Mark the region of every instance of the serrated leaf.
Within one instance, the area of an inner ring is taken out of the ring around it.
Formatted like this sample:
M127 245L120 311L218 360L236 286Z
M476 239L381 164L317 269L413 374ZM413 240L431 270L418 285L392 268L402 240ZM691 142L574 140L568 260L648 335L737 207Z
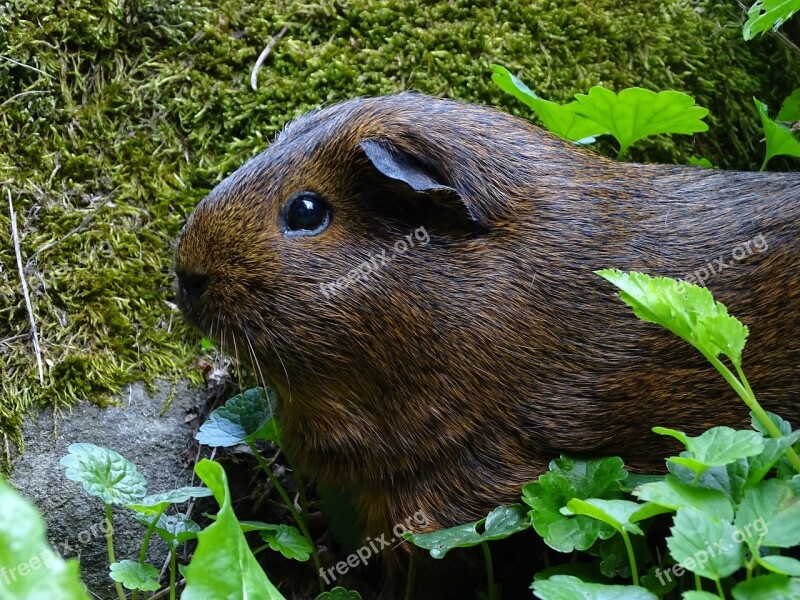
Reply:
M529 515L534 528L549 546L560 552L589 549L598 539L607 539L614 535L615 530L611 526L582 515L571 518L561 514L560 510L573 498L585 499L590 498L615 499L620 497L621 481L627 477L622 460L616 457L584 461L563 457L550 463L550 471L541 476L537 481L526 484L523 488L523 501L531 508Z
M667 545L672 556L683 568L710 579L718 579L729 576L743 566L744 555L743 546L735 541L735 528L729 521L715 518L692 507L680 509L675 516L671 530L672 535L667 538ZM721 543L722 547L716 546L717 542Z
M584 515L596 519L614 527L618 531L625 531L639 535L645 534L631 518L645 506L628 500L606 500L593 498L585 500L575 498L569 501L566 507L561 510L562 514L569 515Z
M800 431L796 431L786 436L779 438L763 438L764 449L760 454L746 459L746 477L745 486L751 487L763 479L780 459L784 456L787 449L795 444L800 438Z
M158 581L160 573L158 569L149 564L141 564L135 561L129 560L124 560L110 565L110 576L112 580L119 582L128 590L157 591L161 587Z
M707 124L702 121L708 114L708 110L696 105L692 97L678 91L663 91L658 93L638 87L624 89L618 94L599 86L591 87L588 94L576 94L577 103L568 105L568 109L585 118L595 122L610 132L620 142L620 156L624 155L628 148L637 141L649 136L661 134L692 134L709 130Z
M699 436L695 437L683 436L689 456L672 457L667 460L686 466L699 474L711 467L728 465L739 459L759 455L764 449L764 438L760 433L753 431L738 431L725 426L711 428ZM658 427L654 427L653 432L670 435L674 435L674 430L668 430Z
M800 578L791 578L781 575L770 574L756 577L740 583L733 588L732 593L734 600L797 600L800 596Z
M793 91L791 95L785 99L777 116L777 121L792 122L800 121L800 88L798 88Z
M789 548L800 544L800 500L788 482L775 479L761 481L757 486L745 491L744 498L737 511L735 523L740 535L747 543L754 555L761 546L781 548Z
M229 399L223 407L217 408L200 428L196 436L197 441L202 444L214 447L228 447L258 439L269 439L276 440L278 435L277 421L273 419L275 400L274 392L270 389L262 388L253 388Z
M720 491L727 496L732 499L734 498L734 490L736 483L732 481L728 470L728 466L712 467L708 469L697 477L697 473L687 468L672 462L667 462L667 467L670 473L673 475L682 483L693 486Z
M779 27L795 13L800 10L800 0L757 0L748 11L748 19L743 28L743 35L745 40L752 40L756 35L761 34L771 29L775 30Z
M194 521L181 513L173 515L168 515L160 514L154 526L154 532L167 542L171 547L175 547L180 544L196 538L201 530L201 527ZM134 515L136 519L149 527L153 520L154 515L148 514L138 514Z
M621 299L632 308L637 317L644 321L657 324L669 330L704 353L715 357L722 353L736 366L741 366L741 355L749 330L736 318L728 314L725 305L715 301L709 290L686 282L663 277L654 277L638 272L624 273L615 269L605 269L596 273L618 287Z
M191 563L181 570L188 582L180 600L206 600L210 598L257 598L265 600L286 600L269 580L253 555L241 530L238 520L233 512L227 478L223 469L218 463L203 459L194 468L200 478L213 493L220 507L216 520L198 535L198 544Z
M265 530L261 530L260 535L263 540L268 543L271 549L279 552L285 557L303 562L309 560L313 548L309 541L304 537L298 529L290 525L280 524L273 531Z
M496 507L485 519L471 523L429 533L424 533L406 536L417 546L429 550L432 557L439 559L444 557L451 550L455 548L462 548L475 546L484 542L506 538L513 534L527 529L530 525L524 508L518 505Z
M755 104L761 119L766 141L766 156L761 168L763 171L771 159L776 156L783 155L795 157L800 157L800 142L788 127L769 118L768 109L767 105L754 97Z
M591 120L580 116L573 111L557 103L540 98L524 83L502 66L498 65L492 65L493 74L491 79L500 88L525 104L537 114L546 129L562 138L576 142L586 140L594 141L594 137L608 133L606 128Z
M685 484L673 475L668 475L664 481L647 484L638 487L632 494L639 499L664 506L676 511L682 508L692 507L709 515L729 521L733 519L734 513L731 502L725 494L717 490L704 488Z
M644 588L637 586L607 585L595 583L585 583L578 578L566 575L556 575L548 579L534 582L531 587L534 591L535 595L542 600L658 600L656 596Z
M49 547L46 541L46 530L44 521L36 511L34 507L0 477L0 573L4 573L8 579L0 578L0 597L16 600L89 600L79 578L77 560L65 561ZM17 576L11 577L12 568Z
M71 444L68 448L69 454L60 459L60 464L66 467L66 477L71 480L82 483L86 492L101 499L106 504L135 504L146 495L146 482L134 464L112 450L87 443Z
M358 592L346 590L345 588L337 587L331 590L318 595L315 600L362 600L361 596Z
M789 436L792 432L792 428L790 423L778 415L769 411L765 411L765 413L772 422L779 430L782 436ZM757 431L761 433L765 436L769 436L770 433L753 412L750 412L751 422L751 426Z
M157 513L162 512L167 508L173 504L180 504L188 501L193 498L198 498L211 496L212 492L207 488L203 487L191 487L187 486L165 492L149 495L143 498L135 504L128 504L126 507L141 513Z

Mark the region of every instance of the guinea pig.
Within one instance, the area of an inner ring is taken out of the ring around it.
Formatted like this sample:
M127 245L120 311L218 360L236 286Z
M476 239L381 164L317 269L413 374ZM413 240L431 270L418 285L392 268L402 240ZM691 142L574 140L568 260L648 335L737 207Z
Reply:
M674 441L650 432L656 424L697 434L715 425L748 426L748 410L725 381L697 351L657 325L640 322L596 270L604 268L639 271L702 283L751 329L742 365L762 405L798 424L800 409L800 173L728 172L690 167L618 163L574 146L527 122L491 108L411 93L354 99L307 114L288 125L272 144L224 180L196 207L179 239L175 265L180 306L188 319L230 351L248 359L264 382L276 390L285 445L307 475L353 489L373 538L422 511L429 529L445 528L482 518L495 506L518 501L522 485L546 471L550 460L561 455L620 456L632 472L663 471L665 458L677 451ZM413 598L446 598L449 593L421 586ZM399 593L390 581L383 597Z

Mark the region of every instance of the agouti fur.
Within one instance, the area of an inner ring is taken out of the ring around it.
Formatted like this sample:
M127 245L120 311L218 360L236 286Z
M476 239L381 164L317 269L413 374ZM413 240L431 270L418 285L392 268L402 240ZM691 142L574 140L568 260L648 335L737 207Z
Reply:
M537 478L558 455L620 455L631 471L660 471L677 446L650 431L656 424L697 434L714 425L748 426L748 410L713 367L695 350L661 327L640 322L596 270L610 267L703 282L750 330L743 367L762 405L800 426L800 174L743 172L614 162L574 146L525 121L490 108L410 93L344 102L307 115L288 125L273 144L222 182L198 205L179 241L176 263L181 305L187 316L231 351L252 362L258 375L277 392L285 445L307 475L354 489L373 537L422 510L433 528L444 528L479 519L496 506L517 501L523 484ZM333 207L331 224L318 235L287 236L280 227L282 207L294 193L314 190ZM374 259L422 227L430 237L384 264ZM369 276L329 295L322 290L366 261L377 266ZM413 598L464 597L429 582L421 584ZM392 597L403 586L390 579L383 597Z

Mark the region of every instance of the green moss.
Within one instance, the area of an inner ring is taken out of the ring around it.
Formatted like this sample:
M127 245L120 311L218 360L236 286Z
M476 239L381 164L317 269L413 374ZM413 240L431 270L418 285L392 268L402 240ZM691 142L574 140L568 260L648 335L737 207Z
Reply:
M8 232L7 189L15 200L25 257L74 228L113 191L113 198L82 231L40 255L28 276L46 367L45 385L40 387L29 340L21 339L0 347L0 437L17 440L23 412L33 404L68 405L79 397L104 402L130 380L185 376L199 345L172 309L171 244L192 207L221 178L264 147L289 118L324 102L409 89L498 105L523 116L527 110L497 90L490 81L489 64L498 61L518 73L542 96L562 102L598 83L617 90L631 85L687 91L712 111L710 134L660 139L635 147L632 159L684 163L690 154L700 154L725 167L754 168L764 154L752 94L773 105L800 83L798 61L769 37L746 45L741 39L739 11L715 2L702 15L688 9L666 18L660 0L625 3L614 0L409 2L405 0L350 0L349 4L269 1L251 2L192 0L185 2L15 0L0 16L0 54L32 68L0 60L0 180L4 188L0 212L0 229ZM29 331L12 250L8 236L0 236L0 340ZM255 93L249 86L251 68L266 42L286 24L291 26L261 70Z

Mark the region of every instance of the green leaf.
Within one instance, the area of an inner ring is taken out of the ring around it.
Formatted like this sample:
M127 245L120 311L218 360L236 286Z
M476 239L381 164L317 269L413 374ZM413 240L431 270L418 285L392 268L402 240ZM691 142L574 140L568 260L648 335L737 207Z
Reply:
M656 475L650 474L644 474L630 473L621 483L621 487L622 491L629 493L641 485L662 481L665 479L665 475L661 474Z
M568 105L569 110L606 128L620 143L620 156L624 155L630 145L643 138L660 134L692 134L709 130L707 124L702 121L708 114L708 110L696 105L692 97L678 91L663 91L658 93L637 87L624 89L618 94L599 86L591 87L588 94L576 94L577 103Z
M679 432L690 456L671 457L667 460L689 467L697 473L701 473L710 467L723 466L743 458L758 455L764 450L764 438L760 433L753 431L738 431L728 427L713 427L697 437L689 437ZM662 428L656 426L653 431L660 434L670 435L674 437L675 431Z
M671 531L672 535L667 538L667 545L671 555L683 568L710 579L718 579L729 576L743 566L744 554L742 545L736 542L734 536L735 528L729 521L718 519L693 508L683 508L676 513ZM717 546L718 541L722 546Z
M629 580L632 576L630 561L625 542L621 535L616 535L606 540L601 540L592 547L588 552L592 554L597 553L601 560L599 566L602 574L609 578L619 576ZM652 555L647 545L645 537L635 536L629 539L638 565L652 562ZM654 593L657 593L647 585L639 583ZM606 583L606 579L594 580L599 583ZM580 578L586 581L585 577ZM568 574L578 574L574 573L564 573Z
M541 581L552 578L557 575L567 575L576 577L586 582L601 583L606 583L606 577L596 564L586 563L567 563L549 567L535 573L534 578L535 581ZM622 540L620 536L615 536L606 541ZM628 562L627 555L623 544L623 553L625 553L625 561Z
M643 505L627 500L604 500L595 498L584 500L575 498L569 501L566 507L561 509L562 514L571 515L584 515L606 523L618 531L625 531L644 536L644 531L633 522L632 517L643 508Z
M743 33L744 39L749 41L759 34L762 34L770 29L775 30L778 28L796 12L800 10L800 0L757 0L748 11L748 19L743 28Z
M158 569L149 564L141 564L132 560L124 560L110 565L110 576L112 580L122 583L125 588L130 590L157 591L161 587L158 581L160 573Z
M207 351L215 349L215 347L214 343L210 340L204 337L205 338L202 338L200 343L201 347L202 350Z
M673 462L667 462L667 467L671 474L677 478L680 482L687 485L720 491L727 496L732 499L734 498L734 491L737 486L731 479L728 469L729 465L718 467L711 467L701 474L698 479L697 473L683 466Z
M285 557L289 559L294 559L303 562L309 560L313 548L308 540L301 534L299 530L289 525L279 524L274 531L262 530L260 533L261 538L268 543L271 549L279 552Z
M792 428L790 423L778 415L768 411L764 411L770 420L776 426L783 436L789 436L792 432ZM771 435L761 422L751 410L750 414L751 420L751 426L765 436Z
M767 105L754 97L754 101L761 118L766 140L766 156L761 169L764 170L768 162L775 156L784 155L796 157L800 157L800 141L796 138L788 127L769 118Z
M146 481L133 464L114 451L88 443L81 443L68 446L69 454L60 459L60 463L67 468L65 474L68 479L82 483L84 488L90 495L98 497L106 504L135 504L146 495Z
M0 598L11 600L89 600L79 579L77 560L65 561L47 545L45 522L30 504L0 477L0 575Z
M757 557L757 562L762 566L769 570L783 575L787 575L796 577L800 577L800 563L797 559L785 556L775 555L767 555L769 556Z
M498 65L492 65L493 74L492 79L498 87L521 101L537 113L546 129L555 134L570 141L589 143L594 141L594 137L608 133L608 129L593 121L580 116L565 106L540 98L524 83L502 66Z
M689 157L689 164L695 166L703 168L717 168L708 160L710 159L693 156Z
M800 596L800 579L771 574L771 575L758 576L740 583L733 588L732 593L734 600L797 600Z
M800 500L788 482L775 479L761 481L757 486L745 491L744 498L737 512L735 522L740 537L745 541L755 555L761 546L781 548L789 548L800 544Z
M688 507L692 507L711 516L729 521L733 519L734 514L731 502L725 494L717 490L704 488L685 484L673 475L668 475L664 481L646 484L637 488L633 493L638 499L662 505L676 511Z
M183 569L187 584L180 600L205 600L209 598L257 598L265 600L285 600L267 577L250 550L233 510L226 476L222 467L217 463L204 459L196 465L195 470L199 477L212 491L220 507L216 521L198 534L198 544L191 563Z
M162 512L167 508L173 504L181 504L193 498L198 498L211 496L212 492L207 488L203 487L182 487L171 491L146 496L135 504L127 504L126 507L141 513L157 513Z
M652 566L645 575L640 578L640 584L659 597L666 597L677 585L677 578L670 572L665 572L658 566ZM633 542L641 538L633 538Z
M224 406L216 409L201 427L196 436L197 441L202 444L214 447L228 447L258 439L270 439L274 441L278 439L277 422L272 418L275 404L275 395L271 389L261 388L252 388L228 400Z
M536 596L542 600L658 600L656 596L644 588L637 586L606 585L594 583L586 583L575 577L564 575L557 575L548 579L534 582L531 586Z
M571 519L559 512L572 498L585 499L592 498L611 499L620 498L621 481L627 477L622 460L616 457L589 460L585 461L562 457L551 462L549 472L541 476L537 481L526 484L523 489L523 501L530 507L529 516L536 531L549 546L560 552L571 552L575 550L585 550L592 546L598 538L607 539L614 535L613 527L581 514Z
M789 97L785 99L777 116L777 121L792 122L800 121L800 88L796 88Z
M513 534L524 530L530 526L524 507L518 505L496 507L485 519L479 521L439 531L406 536L417 546L429 550L432 557L439 559L445 556L451 549L475 546L484 542L506 538Z
M336 587L331 590L318 595L315 600L362 600L361 595L355 591L349 591L341 587Z
M800 430L779 438L764 438L764 451L757 455L746 459L746 479L745 486L751 487L763 479L780 459L784 456L787 449L795 444L800 438Z
M706 355L716 357L721 353L728 357L734 365L741 366L741 355L749 330L736 318L728 314L724 305L714 300L710 290L685 282L663 277L654 277L638 272L624 273L615 269L605 269L596 273L618 287L621 299L632 308L637 317L644 321L661 325L689 343Z
M167 542L173 548L189 540L196 539L202 528L194 521L181 513L173 515L168 515L160 514L154 528L154 532ZM139 521L148 526L152 523L155 515L147 514L137 514L133 516Z
M683 593L682 600L720 600L718 595L703 591L688 591Z

